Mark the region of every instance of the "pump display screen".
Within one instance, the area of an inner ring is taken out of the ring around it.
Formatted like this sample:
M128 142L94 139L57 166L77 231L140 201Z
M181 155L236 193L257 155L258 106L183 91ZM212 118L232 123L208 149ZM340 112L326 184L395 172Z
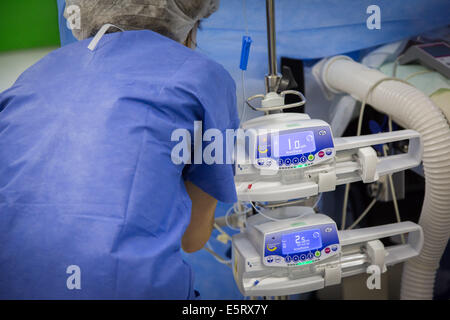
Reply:
M278 148L278 156L281 157L302 154L311 152L315 151L316 147L315 142L313 131L302 131L300 132L295 132L287 134L280 134L277 139L274 139L275 149L276 151Z
M282 245L282 253L286 255L289 254L296 253L313 250L322 247L322 243L321 234L319 229L313 229L285 235L282 235L281 239Z

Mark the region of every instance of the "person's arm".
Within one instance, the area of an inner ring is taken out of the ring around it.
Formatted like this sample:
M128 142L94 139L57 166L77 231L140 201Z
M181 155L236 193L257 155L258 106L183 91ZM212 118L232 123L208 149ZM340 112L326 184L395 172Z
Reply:
M191 219L189 224L182 238L182 248L185 252L192 253L201 249L202 249L210 237L212 232L214 220L214 214L217 204L217 200L203 191L191 182L187 181L185 183L187 192L192 202Z

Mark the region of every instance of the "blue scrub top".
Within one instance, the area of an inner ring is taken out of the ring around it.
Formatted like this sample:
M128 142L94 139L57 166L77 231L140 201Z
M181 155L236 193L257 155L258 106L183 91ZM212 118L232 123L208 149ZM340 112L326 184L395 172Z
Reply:
M232 165L220 164L176 165L171 160L171 150L179 141L170 141L174 129L187 128L193 138L194 121L203 121L203 131L213 127L223 131L238 128L234 81L223 67L200 54L156 33L149 31L129 31L104 35L94 52L87 49L90 39L66 46L51 53L26 71L11 88L0 94L0 299L185 299L194 297L193 276L190 267L182 259L180 250L181 238L190 220L191 201L183 184L188 179L221 202L236 202ZM79 273L69 266L79 267Z

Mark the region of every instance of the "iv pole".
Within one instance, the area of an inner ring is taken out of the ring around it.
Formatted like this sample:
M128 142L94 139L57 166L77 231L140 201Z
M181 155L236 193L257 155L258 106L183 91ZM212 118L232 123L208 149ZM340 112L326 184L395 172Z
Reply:
M277 64L276 47L275 12L275 0L266 0L266 16L267 28L268 50L268 59L269 73L265 76L266 93L273 92L277 91L281 80L281 76L277 72Z

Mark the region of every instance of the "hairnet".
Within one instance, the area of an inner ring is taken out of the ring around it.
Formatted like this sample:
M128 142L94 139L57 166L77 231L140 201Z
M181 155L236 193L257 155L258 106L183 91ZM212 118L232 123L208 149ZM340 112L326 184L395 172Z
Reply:
M174 40L180 42L184 42L190 32L195 26L198 21L209 16L218 9L220 0L66 0L66 7L73 5L80 7L81 29L73 29L74 36L79 40L94 36L103 24L110 23L120 27L126 30L131 30L148 29L157 32Z

